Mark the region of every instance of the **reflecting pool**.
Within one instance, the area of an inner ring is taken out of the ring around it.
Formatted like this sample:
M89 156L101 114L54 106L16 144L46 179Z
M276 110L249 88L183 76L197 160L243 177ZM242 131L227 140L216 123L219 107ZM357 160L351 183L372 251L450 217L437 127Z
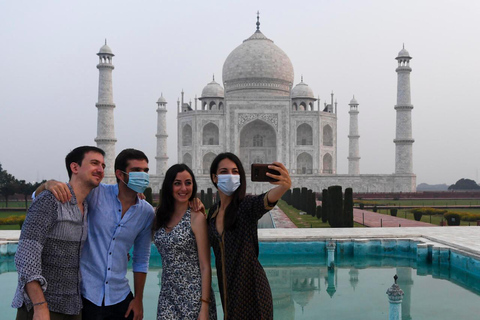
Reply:
M480 309L480 277L476 274L429 263L419 263L414 257L415 252L409 253L392 252L376 256L366 255L362 257L337 254L334 269L328 269L326 265L326 255L308 250L298 250L299 244L276 244L274 251L265 244L261 245L261 261L265 269L272 289L274 302L274 318L279 320L288 319L387 319L389 306L386 291L394 283L393 276L398 275L398 283L404 294L402 305L402 319L433 319L437 320L456 319L479 319ZM15 319L15 310L10 307L11 300L15 291L17 276L14 270L13 257L0 258L0 281L2 289L0 293L0 310L2 310L2 319ZM160 258L155 248L152 248L152 257L144 297L145 319L155 319L158 295L160 290L161 268ZM223 318L216 274L214 268L213 273L213 286L216 296L219 319ZM297 246L296 250L288 250L292 246ZM279 245L285 249L279 250ZM283 253L290 251L295 253Z

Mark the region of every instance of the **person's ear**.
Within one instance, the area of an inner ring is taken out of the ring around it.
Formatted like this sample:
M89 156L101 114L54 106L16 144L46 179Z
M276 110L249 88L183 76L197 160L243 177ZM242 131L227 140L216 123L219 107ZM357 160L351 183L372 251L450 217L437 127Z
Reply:
M79 164L75 162L71 162L73 163L70 163L70 168L72 172L73 173L77 174L80 166L79 165Z
M117 169L115 172L116 178L126 183L128 182L124 180L126 180L124 176L124 174L121 170Z

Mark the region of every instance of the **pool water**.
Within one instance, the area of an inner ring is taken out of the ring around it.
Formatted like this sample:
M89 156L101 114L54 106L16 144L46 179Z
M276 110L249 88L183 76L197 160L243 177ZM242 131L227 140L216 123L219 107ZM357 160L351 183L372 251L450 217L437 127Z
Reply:
M261 248L261 261L267 274L272 291L274 303L274 319L366 319L371 320L388 318L389 305L386 291L393 283L395 273L399 276L398 283L404 294L402 306L402 319L432 319L439 320L454 319L471 320L480 318L480 276L465 271L419 263L410 255L393 257L389 255L356 257L346 256L337 257L335 269L329 270L326 266L326 258L324 254L310 253L279 254L273 253L264 244ZM2 313L1 319L15 319L15 311L10 305L16 286L17 276L14 270L13 257L0 258L0 309ZM145 320L155 319L158 295L160 290L161 264L157 251L153 248L151 263L144 295ZM214 267L212 284L216 297L219 320L223 317L215 269ZM132 284L132 273L129 271L129 278Z

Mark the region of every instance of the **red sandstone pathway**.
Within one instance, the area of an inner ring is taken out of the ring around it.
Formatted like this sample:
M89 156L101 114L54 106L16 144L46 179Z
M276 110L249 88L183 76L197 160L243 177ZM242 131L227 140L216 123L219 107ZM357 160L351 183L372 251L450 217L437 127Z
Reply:
M354 221L361 224L365 225L367 227L436 227L436 225L431 224L423 222L396 217L388 215L381 214L366 210L354 209ZM277 205L275 208L270 211L273 220L276 228L297 228L295 225Z
M275 206L270 212L270 213L275 225L275 228L297 228L296 226L281 209L277 206Z
M389 215L381 214L370 211L358 209L354 209L354 221L361 224L365 225L367 227L435 227L436 225L431 224L423 222L396 217Z

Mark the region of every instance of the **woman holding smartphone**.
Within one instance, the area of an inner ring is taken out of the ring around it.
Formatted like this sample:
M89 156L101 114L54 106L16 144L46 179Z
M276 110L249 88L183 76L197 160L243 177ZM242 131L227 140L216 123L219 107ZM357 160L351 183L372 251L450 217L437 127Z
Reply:
M218 191L221 200L209 209L208 228L209 238L215 254L218 283L220 291L225 319L273 319L273 306L271 290L265 273L258 260L259 248L257 230L257 222L265 213L272 209L280 198L291 186L291 180L287 170L283 164L275 162L268 168L274 170L279 174L266 173L268 177L277 179L269 183L277 186L266 193L256 196L246 196L246 180L244 168L238 157L231 153L221 153L213 160L210 170L211 179Z

